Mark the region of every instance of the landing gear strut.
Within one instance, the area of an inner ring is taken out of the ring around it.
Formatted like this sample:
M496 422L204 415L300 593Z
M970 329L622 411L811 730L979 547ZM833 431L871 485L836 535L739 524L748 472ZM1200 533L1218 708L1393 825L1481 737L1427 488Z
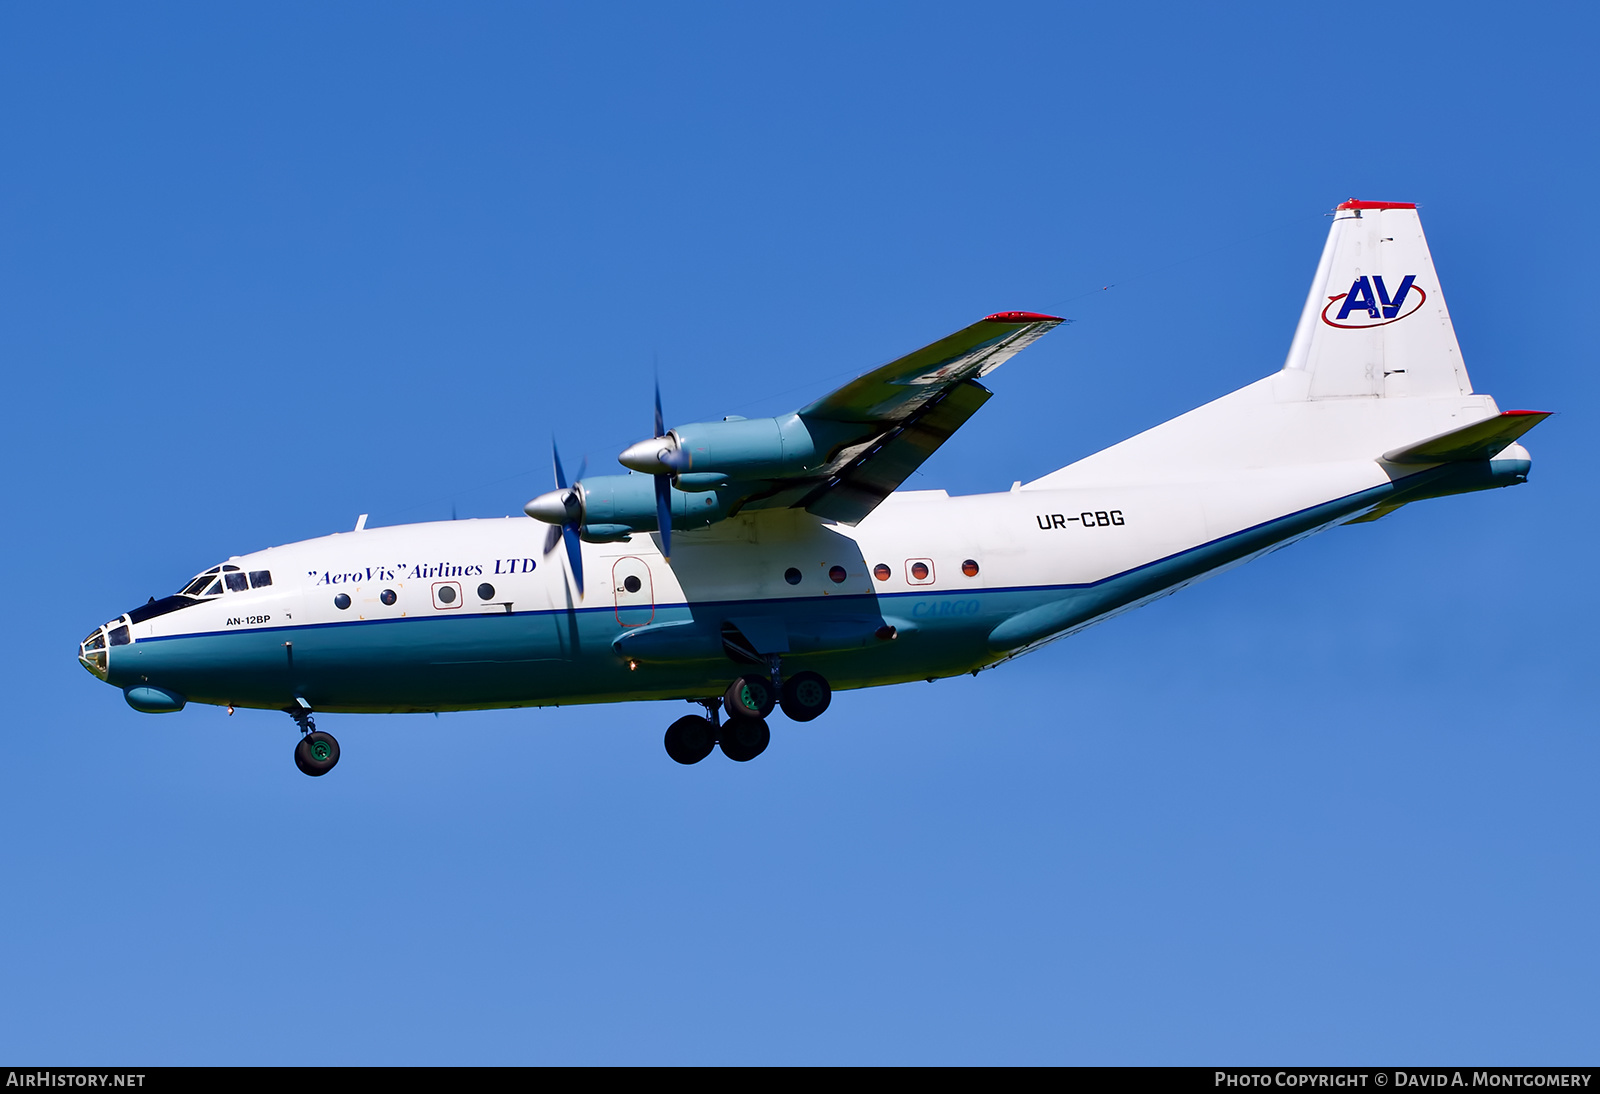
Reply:
M332 735L316 729L312 710L300 699L300 705L285 708L304 734L297 744L294 753L295 763L304 774L315 777L326 774L338 763L340 752L338 742Z

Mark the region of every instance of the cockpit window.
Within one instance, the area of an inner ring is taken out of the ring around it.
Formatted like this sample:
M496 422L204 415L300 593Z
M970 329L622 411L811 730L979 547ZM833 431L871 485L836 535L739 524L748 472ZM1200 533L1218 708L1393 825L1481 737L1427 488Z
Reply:
M227 564L210 568L190 581L177 595L187 597L207 598L222 595L225 587L228 592L242 592L252 588L262 588L272 585L271 571L254 571L247 573L238 565Z

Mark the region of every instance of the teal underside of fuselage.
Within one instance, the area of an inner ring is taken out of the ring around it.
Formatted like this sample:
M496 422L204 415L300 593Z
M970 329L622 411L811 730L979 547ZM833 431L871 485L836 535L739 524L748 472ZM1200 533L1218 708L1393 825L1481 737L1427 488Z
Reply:
M112 650L107 681L120 688L149 685L174 691L195 702L282 709L303 699L317 710L335 712L416 712L716 696L745 668L725 656L696 662L630 665L611 645L627 629L610 604L595 608L359 621L148 638ZM783 672L818 671L839 690L963 674L976 670L1345 520L1377 505L1510 484L1522 479L1485 463L1438 468L1288 515L1092 583L963 590L955 588L857 596L656 604L648 622L709 621L760 615L800 628L808 621L869 617L897 627L901 636L842 652L783 656Z

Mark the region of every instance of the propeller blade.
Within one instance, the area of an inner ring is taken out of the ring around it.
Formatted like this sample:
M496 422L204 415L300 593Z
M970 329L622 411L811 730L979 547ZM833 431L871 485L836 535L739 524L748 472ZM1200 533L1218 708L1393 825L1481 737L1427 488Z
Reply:
M584 590L583 570L581 550L581 543L577 526L569 524L561 527L561 534L565 544L568 558L580 600L583 596Z
M654 416L655 436L660 437L665 434L664 419L662 408L659 377L657 377L655 383Z
M670 542L671 530L671 481L668 475L655 475L654 479L655 495L659 530L663 557L670 560L671 550Z
M564 542L579 598L582 599L584 589L580 529L583 513L583 503L580 482L587 469L586 456L580 463L577 478L568 484L556 442L552 438L552 457L557 490L532 501L524 508L529 514L550 522L544 547L544 555L550 555L559 540Z
M568 487L556 443L552 438L552 449L555 479L558 488L564 490Z

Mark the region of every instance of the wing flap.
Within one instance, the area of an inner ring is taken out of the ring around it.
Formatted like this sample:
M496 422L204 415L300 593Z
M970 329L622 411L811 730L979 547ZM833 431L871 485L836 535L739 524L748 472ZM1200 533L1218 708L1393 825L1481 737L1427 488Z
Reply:
M800 503L814 515L854 525L867 515L914 472L992 396L991 391L971 379L943 388L911 417L889 431Z

